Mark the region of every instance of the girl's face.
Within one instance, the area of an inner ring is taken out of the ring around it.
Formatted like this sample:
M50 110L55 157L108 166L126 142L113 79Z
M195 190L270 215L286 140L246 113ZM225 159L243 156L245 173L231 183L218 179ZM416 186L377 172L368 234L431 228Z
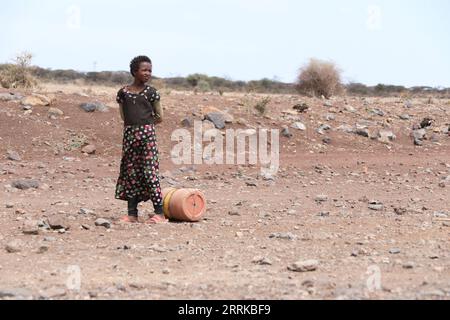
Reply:
M147 62L142 62L139 67L138 71L136 72L135 73L135 78L140 81L144 83L150 81L152 73L152 64L151 64Z

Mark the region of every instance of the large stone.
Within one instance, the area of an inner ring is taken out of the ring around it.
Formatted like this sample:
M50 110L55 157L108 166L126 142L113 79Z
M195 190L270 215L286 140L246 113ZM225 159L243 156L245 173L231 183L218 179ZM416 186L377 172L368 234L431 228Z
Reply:
M84 110L85 112L89 112L90 113L96 111L102 112L106 112L110 109L107 106L102 103L98 102L94 102L92 103L84 103L80 105L80 108Z
M49 217L48 216L47 223L51 229L56 230L66 229L70 229L70 227L67 223L64 217L60 215L53 215Z
M291 125L291 128L298 129L296 130L306 131L306 127L303 123L299 122L295 122L295 123Z
M104 227L108 229L111 228L111 222L105 219L101 218L100 218L96 220L95 223L96 226L100 226Z
M208 113L205 118L205 119L210 121L214 124L216 128L220 130L225 128L225 118L223 114L224 113Z
M96 150L96 147L93 145L88 145L84 147L80 150L84 153L89 154L95 154Z
M379 130L377 136L378 141L379 141L383 143L389 143L395 140L396 138L395 134L392 131L388 130Z
M349 105L346 105L345 108L345 110L351 113L355 113L356 111L357 110L353 107Z
M294 263L289 266L288 265L288 270L296 272L309 272L317 270L319 263L317 260L307 260L305 261L299 261Z
M270 234L269 238L273 238L285 240L296 240L297 238L297 236L289 232L285 233L274 233Z
M377 108L375 108L371 110L371 114L372 113L379 116L384 116L385 114L383 111Z
M40 184L39 181L30 179L26 179L28 180L17 180L12 182L11 186L18 189L25 190L32 188L36 188L35 189L39 188Z
M356 132L354 133L361 136L369 138L367 137L369 137L369 133L368 129L364 129L361 128L357 129L353 132Z
M17 101L22 99L23 97L20 95L13 93L0 93L0 101L6 102L11 101Z
M0 299L7 298L11 298L16 300L25 299L29 299L33 298L33 295L29 290L20 288L6 288L4 289L0 289Z
M7 153L7 158L8 160L17 161L21 161L21 157L20 156L17 152L12 150L8 150Z
M221 110L215 107L209 106L205 106L207 107L202 107L201 111L201 115L202 115L204 119L207 119L207 115L211 113L218 113L223 115L224 121L226 123L232 123L235 121L233 115L232 115L226 111Z
M425 139L426 134L426 130L424 129L417 129L419 130L415 130L412 132L412 136L414 140L414 144L418 146L420 146L423 144L423 140Z
M21 251L24 245L24 244L21 240L17 239L14 239L6 244L5 249L8 253L17 253Z
M336 130L342 131L346 133L353 133L354 131L353 127L349 125L343 124L336 128Z
M408 114L403 114L398 117L402 120L410 120L410 115Z
M26 97L21 100L21 104L25 106L27 105L30 106L34 107L35 106L49 106L53 101L53 99L49 97L42 95L36 94L32 94L34 95L28 96Z
M281 133L282 136L284 137L291 138L293 136L290 132L288 127L287 126L283 126Z
M324 131L327 131L331 129L331 127L330 126L326 124L322 124L316 131L318 131L316 132L322 135L324 134Z
M374 200L373 200L369 202L368 208L375 211L379 211L383 210L384 207L382 203Z
M192 127L193 123L192 119L187 117L185 118L181 121L181 125L184 127L188 128Z
M58 117L59 116L63 116L64 114L64 112L57 108L51 107L48 111L48 115L50 116L54 116Z
M22 228L22 232L27 235L38 235L39 233L39 222L37 221L32 220L29 220L25 221Z

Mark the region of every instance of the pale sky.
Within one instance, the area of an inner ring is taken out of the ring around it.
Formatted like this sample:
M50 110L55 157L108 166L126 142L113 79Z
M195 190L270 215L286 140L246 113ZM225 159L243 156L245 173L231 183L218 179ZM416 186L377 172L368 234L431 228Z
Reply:
M19 52L26 50L35 54L34 65L55 69L73 69L81 71L128 70L129 61L136 55L145 54L153 60L154 75L159 77L184 76L193 73L202 73L237 80L256 80L268 78L286 82L295 82L298 69L312 57L334 61L343 71L344 81L361 82L371 86L380 83L410 86L421 85L450 87L450 0L319 0L315 1L291 0L170 0L159 1L129 0L124 1L108 0L17 0L2 2L0 12L0 63L8 62Z

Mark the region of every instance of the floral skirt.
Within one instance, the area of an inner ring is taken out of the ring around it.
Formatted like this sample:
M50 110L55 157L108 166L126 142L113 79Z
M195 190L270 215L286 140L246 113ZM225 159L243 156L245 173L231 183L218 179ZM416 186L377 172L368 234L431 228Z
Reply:
M148 125L134 126L125 126L123 136L123 147L119 178L117 182L115 194L116 199L128 201L136 197L139 202L146 202L151 199L154 206L161 206L163 202L162 197L159 176L159 157L156 138L155 127L152 123Z

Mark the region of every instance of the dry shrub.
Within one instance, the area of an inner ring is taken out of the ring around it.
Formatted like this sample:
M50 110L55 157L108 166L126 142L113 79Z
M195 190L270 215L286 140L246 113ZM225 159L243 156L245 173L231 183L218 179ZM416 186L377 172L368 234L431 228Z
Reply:
M31 88L37 85L36 79L31 75L30 71L30 67L33 56L32 54L27 52L19 53L14 60L14 64L8 64L5 69L1 71L0 76L0 83L2 87L7 88Z
M300 69L300 73L298 78L297 89L302 93L319 97L323 96L329 98L334 95L340 93L342 89L341 72L333 62L329 62L316 59L312 59L305 66Z
M267 106L270 102L271 101L270 97L265 97L258 101L254 107L258 112L261 117L267 113Z

